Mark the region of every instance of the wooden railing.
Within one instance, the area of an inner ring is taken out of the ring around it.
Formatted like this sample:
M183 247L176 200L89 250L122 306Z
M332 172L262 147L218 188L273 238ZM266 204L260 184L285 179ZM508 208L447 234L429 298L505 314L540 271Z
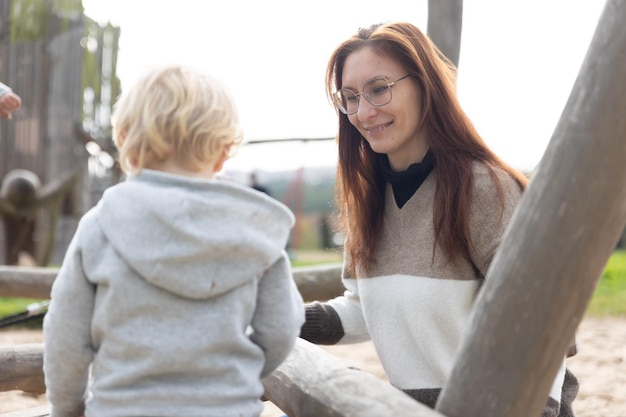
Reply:
M22 267L0 265L0 297L21 297L45 300L49 298L52 284L58 272L58 268ZM322 300L327 300L341 294L345 290L340 280L341 264L329 264L309 267L294 267L293 272L294 280L301 294L305 301Z

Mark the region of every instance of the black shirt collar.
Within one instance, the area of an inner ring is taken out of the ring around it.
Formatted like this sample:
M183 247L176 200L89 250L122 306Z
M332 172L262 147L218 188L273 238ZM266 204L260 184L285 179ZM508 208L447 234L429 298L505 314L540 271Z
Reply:
M394 193L394 197L397 205L400 208L408 201L417 190L432 171L435 163L434 153L429 149L421 162L412 164L404 171L396 172L391 169L387 155L383 154L379 154L379 165L382 171L385 180L391 184Z

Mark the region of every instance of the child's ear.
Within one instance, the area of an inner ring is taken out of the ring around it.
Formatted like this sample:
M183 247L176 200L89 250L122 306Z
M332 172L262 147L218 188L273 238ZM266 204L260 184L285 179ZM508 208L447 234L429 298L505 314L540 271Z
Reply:
M226 152L225 150L216 162L213 169L214 173L217 173L221 171L228 157L227 150Z

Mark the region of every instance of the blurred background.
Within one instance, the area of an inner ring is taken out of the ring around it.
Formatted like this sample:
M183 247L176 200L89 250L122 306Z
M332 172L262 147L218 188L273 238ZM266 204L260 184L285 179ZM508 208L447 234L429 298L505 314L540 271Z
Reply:
M335 209L333 199L336 157L335 133L336 115L324 92L324 73L330 52L359 27L390 20L407 20L427 31L428 0L389 0L383 4L373 0L333 2L328 0L299 4L284 0L265 1L235 0L229 2L180 0L175 3L163 0L0 0L0 79L22 97L22 106L10 120L0 120L0 214L4 223L0 235L0 264L59 265L81 215L96 204L104 190L122 179L111 138L109 118L117 96L146 70L169 62L206 68L230 87L238 104L246 143L226 165L221 177L252 186L252 175L274 197L289 206L298 218L289 245L295 259L307 251L328 251L335 256L343 238L335 233ZM605 2L598 0L567 0L514 2L488 0L464 4L458 88L462 104L489 145L508 162L530 175L539 163L569 95Z

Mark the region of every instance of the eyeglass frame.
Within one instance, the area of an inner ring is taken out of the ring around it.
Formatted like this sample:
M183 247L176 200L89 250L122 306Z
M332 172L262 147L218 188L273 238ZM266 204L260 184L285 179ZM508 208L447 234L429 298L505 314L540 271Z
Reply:
M335 105L339 111L346 115L352 115L357 113L360 105L360 96L363 95L368 102L373 106L378 107L384 106L392 101L392 87L397 83L402 80L412 75L408 74L392 82L387 81L387 77L383 76L378 76L371 79L367 81L364 85L365 86L376 80L381 79L385 81L389 90L389 100L384 103L378 104L372 103L368 95L364 90L359 92L355 92L348 88L342 88L338 90L333 93L333 101ZM357 106L355 111L350 113L339 104L342 99L338 96L343 90L347 90L354 94L355 97L357 97Z

